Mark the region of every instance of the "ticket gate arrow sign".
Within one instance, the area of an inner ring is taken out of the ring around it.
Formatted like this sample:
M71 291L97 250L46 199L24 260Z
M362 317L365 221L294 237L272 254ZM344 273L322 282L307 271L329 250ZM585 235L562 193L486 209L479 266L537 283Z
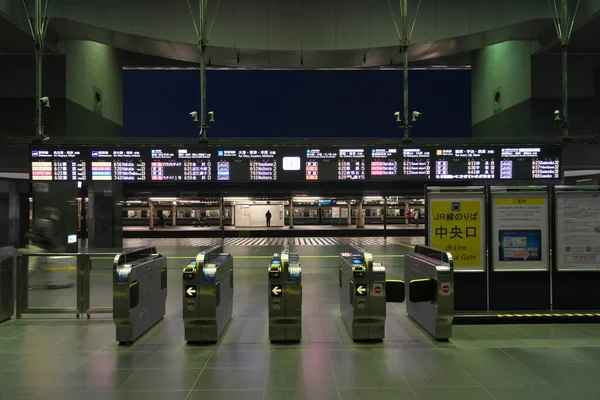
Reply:
M367 290L365 286L363 285L359 285L356 287L356 291L359 296L364 296Z
M195 298L197 293L196 286L186 286L185 292L186 296L187 297L191 298Z
M280 285L272 285L271 290L273 298L274 297L281 297L282 295L282 290Z

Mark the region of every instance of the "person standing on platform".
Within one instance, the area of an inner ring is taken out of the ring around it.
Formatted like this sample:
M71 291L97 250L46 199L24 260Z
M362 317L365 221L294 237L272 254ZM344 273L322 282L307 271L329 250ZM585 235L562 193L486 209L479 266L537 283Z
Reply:
M265 215L266 221L266 226L269 227L270 227L270 223L272 215L271 214L269 209Z
M416 225L416 227L419 227L419 219L421 215L420 216L420 211L419 209L415 209L414 216L415 221Z

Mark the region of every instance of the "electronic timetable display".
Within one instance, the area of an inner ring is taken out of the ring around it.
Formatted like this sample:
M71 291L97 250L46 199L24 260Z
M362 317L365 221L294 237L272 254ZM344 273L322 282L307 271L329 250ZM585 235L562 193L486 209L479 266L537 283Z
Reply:
M493 148L462 148L437 148L434 153L435 165L435 178L441 180L461 180L484 179L496 179L496 150Z
M276 181L278 170L277 152L273 149L261 148L250 148L246 149L221 149L217 150L217 181Z
M80 150L56 149L58 150L31 150L31 180L62 181L83 181L87 180L87 164Z
M211 153L207 151L191 150L181 148L163 149L152 148L150 152L151 153L150 170L150 180L155 181L208 181L212 180L212 168Z
M561 175L561 149L559 146L533 147L516 147L510 147L502 148L500 154L500 170L499 179L510 180L551 179L560 179Z
M306 172L305 176L307 181L330 181L338 179L338 156L337 149L333 148L306 148L305 170Z
M402 172L404 178L412 179L429 179L431 174L431 150L426 148L402 148Z
M143 152L139 149L130 149L115 148L111 149L94 149L90 151L91 160L90 165L90 173L92 181L101 181L105 180L118 181L145 181L147 177L146 163Z
M370 175L373 180L397 179L400 171L401 171L400 165L400 161L397 148L371 148Z

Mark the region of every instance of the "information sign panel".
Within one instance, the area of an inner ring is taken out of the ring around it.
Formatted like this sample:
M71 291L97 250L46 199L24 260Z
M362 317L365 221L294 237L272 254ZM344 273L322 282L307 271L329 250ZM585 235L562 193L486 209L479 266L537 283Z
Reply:
M211 155L210 151L198 149L190 150L183 148L162 149L154 148L151 151L150 175L152 181L210 181L212 178L212 168Z
M261 148L246 148L242 149L221 149L217 150L217 181L277 181L278 168L277 153L275 149Z
M501 148L500 157L499 179L506 180L561 179L561 146L529 147L520 147L516 146Z
M462 148L437 148L434 154L435 174L435 178L441 180L461 180L484 179L496 179L496 151L492 148Z
M428 218L429 222L428 233L428 242L430 246L452 253L455 272L485 271L486 266L485 215L485 202L483 193L442 193L430 192L428 202Z
M430 179L431 173L431 150L424 148L402 148L402 167L403 177L406 178L422 179L426 180Z
M138 149L112 148L112 149L103 148L105 149L94 149L90 151L91 160L90 173L92 181L108 180L121 181L144 181L147 179L146 160L144 159L142 150Z
M495 245L492 249L492 266L495 271L524 271L549 270L549 245L547 192L492 192L492 240Z
M46 181L85 181L87 178L87 163L80 149L56 149L49 148L45 149L32 149L31 154L31 179L35 181L43 180Z
M566 191L556 193L556 261L557 271L600 271L600 192L594 191Z
M370 178L373 180L390 180L397 179L401 172L400 158L397 148L372 148L370 153L371 157L370 164Z

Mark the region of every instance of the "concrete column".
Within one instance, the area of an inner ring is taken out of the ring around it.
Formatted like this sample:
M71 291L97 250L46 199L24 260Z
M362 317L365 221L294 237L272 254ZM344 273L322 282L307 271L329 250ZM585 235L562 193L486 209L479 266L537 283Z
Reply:
M116 138L122 136L122 68L120 56L117 50L104 44L88 41L69 40L61 42L60 45L65 54L66 60L66 73L65 132L67 136L109 137Z
M531 55L537 48L537 44L532 41L508 41L480 49L472 52L472 136L476 138L485 137L517 137L532 136L532 88Z
M101 249L106 248L121 248L123 242L122 227L122 183L114 182L90 182L88 189L88 206L89 210L88 221L88 246L91 248Z
M357 208L357 212L356 227L359 228L364 228L365 226L365 220L363 214L363 198L358 199Z
M351 208L351 200L349 200L347 201L348 207L348 216L347 218L348 226L350 226L352 225Z
M176 222L177 218L176 211L177 211L177 207L175 203L173 203L172 208L172 225L174 228L177 224Z
M294 228L294 224L293 209L293 197L290 197L289 204L289 228L292 229Z
M153 201L149 201L149 229L152 230L154 229L154 203Z

